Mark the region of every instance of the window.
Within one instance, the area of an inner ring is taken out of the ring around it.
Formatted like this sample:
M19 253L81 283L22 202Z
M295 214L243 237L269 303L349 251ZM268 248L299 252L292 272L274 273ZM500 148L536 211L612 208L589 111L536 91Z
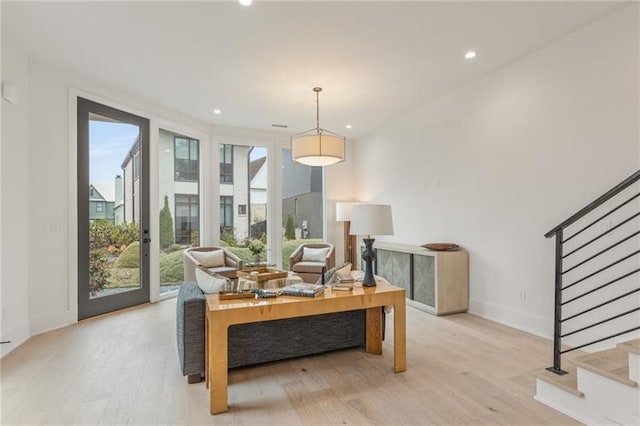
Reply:
M233 146L228 144L220 144L220 183L233 183Z
M221 234L228 233L233 233L233 196L220 196L220 230Z
M324 223L323 210L323 168L306 166L295 162L291 159L291 152L289 148L284 148L281 153L282 163L282 226L285 230L283 243L282 264L286 265L288 261L288 254L301 243L296 238L302 238L308 240L305 242L321 242L323 237L323 227Z
M96 202L96 212L104 212L104 204L102 202L98 202L97 204Z
M197 161L198 156L192 156L190 150L195 154L199 154L199 142L192 137L163 128L158 128L157 155L154 160L157 165L159 178L157 184L158 216L158 241L160 250L166 253L172 252L176 243L185 248L199 246L204 229L200 229L200 217L207 213L200 213L199 201L200 187L199 179L192 181L176 181L176 145L183 149L181 155ZM167 272L171 270L171 262L180 259L167 257L161 254L159 262L154 266L160 282L160 294L176 291L184 281L183 274ZM196 178L199 178L199 164L195 166ZM190 162L186 161L187 167Z
M199 141L197 140L176 136L174 140L175 172L175 181L198 181L199 164L198 161Z
M175 197L175 242L179 244L191 245L192 239L197 238L196 232L197 234L199 227L199 204L198 195L176 194Z
M238 215L243 215L243 216L247 214L247 208L246 204L242 204L238 205Z

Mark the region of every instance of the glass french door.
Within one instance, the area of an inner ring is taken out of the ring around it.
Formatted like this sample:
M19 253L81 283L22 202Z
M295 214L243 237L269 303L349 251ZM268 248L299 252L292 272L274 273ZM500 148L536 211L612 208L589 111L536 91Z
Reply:
M109 312L149 301L149 191L148 187L149 143L149 120L141 117L78 97L78 148L78 318L81 319Z

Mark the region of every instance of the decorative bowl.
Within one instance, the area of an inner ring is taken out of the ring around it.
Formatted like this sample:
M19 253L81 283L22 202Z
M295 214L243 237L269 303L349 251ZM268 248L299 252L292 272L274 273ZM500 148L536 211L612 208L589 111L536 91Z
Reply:
M460 249L460 248L457 244L451 243L430 243L420 246L430 250L437 251L455 251Z

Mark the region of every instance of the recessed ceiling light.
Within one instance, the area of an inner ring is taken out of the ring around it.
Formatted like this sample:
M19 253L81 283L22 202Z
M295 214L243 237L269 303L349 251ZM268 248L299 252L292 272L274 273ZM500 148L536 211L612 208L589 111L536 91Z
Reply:
M347 129L351 129L353 126L350 124L348 124L344 127Z
M476 52L474 51L467 51L464 57L467 59L472 59L476 57Z
M250 6L252 4L252 0L239 0L239 3L244 6Z
M165 149L164 151L169 153L170 151L171 153L171 149Z
M215 109L214 108L213 113L217 115L220 114L221 114L222 111L219 109Z

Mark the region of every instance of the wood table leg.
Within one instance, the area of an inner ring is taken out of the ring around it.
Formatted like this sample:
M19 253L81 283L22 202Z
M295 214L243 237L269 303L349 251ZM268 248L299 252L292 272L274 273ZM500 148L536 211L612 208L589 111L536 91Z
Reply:
M210 386L209 381L210 376L209 371L209 344L208 346L209 338L209 311L210 310L206 309L205 328L205 378L204 376L205 381L205 385L208 390Z
M228 384L228 354L227 350L228 342L228 327L223 324L216 324L210 321L209 326L209 340L208 373L210 377L209 391L210 397L210 410L211 414L216 414L224 412L228 410L228 396L227 392Z
M382 307L375 307L373 308L366 309L366 352L376 354L382 354Z
M394 371L397 373L406 371L406 302L403 294L394 304Z

